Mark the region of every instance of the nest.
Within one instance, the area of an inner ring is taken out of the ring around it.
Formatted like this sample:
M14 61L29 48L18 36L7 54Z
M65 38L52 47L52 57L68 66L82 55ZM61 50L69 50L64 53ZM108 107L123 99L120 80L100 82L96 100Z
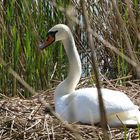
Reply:
M28 100L17 98L10 98L2 99L0 102L0 140L33 140L76 140L78 136L79 137L83 139L93 140L102 139L103 139L102 130L100 127L97 127L89 125L85 125L77 123L73 124L69 124L58 117L53 110L54 110L53 94L53 91L48 91L39 94L43 96L37 96L33 98ZM124 128L116 129L117 128L113 128L108 131L108 132L111 138L112 139L116 140L116 139L120 140L125 138L126 137L129 139L134 139L132 140L138 139L138 128L127 128L125 131ZM140 99L139 92L139 86L135 87L134 86L128 87L119 86L117 90L121 90L125 91L135 104L139 105L139 100ZM48 110L46 110L46 108L46 104L48 108ZM44 98L46 102L44 104ZM47 113L44 113L45 109Z

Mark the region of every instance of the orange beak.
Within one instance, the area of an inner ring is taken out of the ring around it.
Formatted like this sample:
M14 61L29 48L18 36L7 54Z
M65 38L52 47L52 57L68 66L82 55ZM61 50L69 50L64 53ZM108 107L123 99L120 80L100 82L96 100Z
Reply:
M40 43L39 47L42 51L45 47L46 48L55 41L55 38L50 35L46 38L48 39L43 43Z

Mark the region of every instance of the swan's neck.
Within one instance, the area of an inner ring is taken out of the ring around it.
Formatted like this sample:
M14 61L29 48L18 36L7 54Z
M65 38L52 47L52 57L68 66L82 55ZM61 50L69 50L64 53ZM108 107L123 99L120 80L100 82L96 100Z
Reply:
M76 47L75 44L74 40L72 35L70 35L67 39L63 41L64 46L69 60L69 71L68 76L64 82L65 82L69 90L75 90L76 87L80 79L81 75L81 63L79 55Z
M75 45L74 39L71 33L69 33L67 38L64 40L62 40L64 47L68 57L69 63L69 72L67 77L64 81L60 83L56 89L55 94L56 97L62 97L64 95L72 93L75 89L80 79L81 73L81 63L79 55L77 49Z

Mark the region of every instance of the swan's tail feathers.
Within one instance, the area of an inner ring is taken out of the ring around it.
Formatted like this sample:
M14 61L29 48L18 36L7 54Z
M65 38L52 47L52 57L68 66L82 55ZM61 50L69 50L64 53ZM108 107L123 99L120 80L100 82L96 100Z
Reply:
M138 127L139 124L140 126L140 111L138 110L128 110L130 111L121 112L109 115L108 117L107 115L108 120L108 124L112 127L119 127L123 126L130 127Z

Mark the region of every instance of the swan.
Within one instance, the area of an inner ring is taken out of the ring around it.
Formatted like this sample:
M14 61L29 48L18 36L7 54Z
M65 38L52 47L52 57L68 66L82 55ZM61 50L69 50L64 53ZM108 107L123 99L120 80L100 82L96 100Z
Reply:
M76 47L75 44L74 38L71 31L67 25L61 24L57 24L48 31L46 41L40 44L39 48L42 50L47 47L54 42L58 41L62 41L65 50L68 57L69 63L69 72L67 78L63 81L57 86L54 94L55 108L56 113L57 113L65 120L69 122L80 122L86 124L96 124L100 123L100 116L98 98L98 93L96 88L84 88L76 90L77 89L75 89L80 79L81 75L81 63L79 55ZM133 103L125 93L118 91L117 91L104 88L101 89L105 108L107 117L108 125L111 127L116 127L125 125L128 126L138 126L136 125L140 123L140 111L138 110L138 106L134 105Z

